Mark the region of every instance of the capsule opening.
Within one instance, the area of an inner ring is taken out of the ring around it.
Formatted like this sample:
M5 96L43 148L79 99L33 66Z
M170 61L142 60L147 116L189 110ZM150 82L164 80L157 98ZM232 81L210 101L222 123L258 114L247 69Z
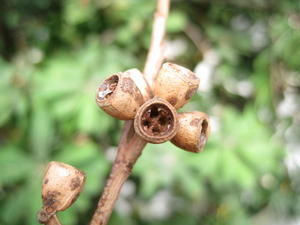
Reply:
M173 117L172 111L165 105L160 103L156 103L147 107L142 115L142 128L144 132L151 136L159 136L164 135L171 131L173 129L175 120Z
M208 121L205 119L204 119L201 124L201 130L200 134L199 147L200 149L203 148L207 141L208 135Z
M109 98L112 94L116 88L118 84L119 80L119 77L117 75L113 75L104 81L100 86L98 90L98 97L97 95L98 100L103 100Z

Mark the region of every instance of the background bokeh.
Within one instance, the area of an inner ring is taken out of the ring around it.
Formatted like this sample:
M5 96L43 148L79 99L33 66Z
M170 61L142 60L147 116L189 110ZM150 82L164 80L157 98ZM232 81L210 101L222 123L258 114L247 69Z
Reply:
M173 0L167 27L167 41L166 56L167 60L183 65L195 71L202 81L197 95L182 110L200 110L209 114L212 122L212 132L205 150L199 154L192 154L181 150L169 143L158 145L149 144L138 161L129 180L125 184L109 225L211 225L293 225L300 224L300 25L300 3L296 0ZM144 64L150 40L152 17L155 6L155 0L1 0L0 17L0 225L36 225L36 214L41 206L41 178L47 161L56 160L71 164L86 172L87 182L83 192L72 208L59 214L62 223L68 225L87 224L90 219L114 158L122 124L98 109L95 103L95 91L98 84L109 74L135 67L142 69Z

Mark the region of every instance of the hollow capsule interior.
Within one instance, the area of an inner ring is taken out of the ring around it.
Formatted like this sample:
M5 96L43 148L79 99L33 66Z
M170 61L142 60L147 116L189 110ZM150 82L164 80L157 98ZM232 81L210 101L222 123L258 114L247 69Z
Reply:
M101 85L98 90L98 94L97 99L101 101L106 99L110 97L116 88L118 84L119 80L119 77L116 75L114 75L104 81Z
M151 136L162 135L167 134L174 126L174 120L172 112L168 109L165 105L157 103L149 106L146 108L142 116L142 128L144 132Z
M198 148L201 149L204 147L207 141L208 137L208 121L205 119L204 119L201 124L201 130L198 144Z

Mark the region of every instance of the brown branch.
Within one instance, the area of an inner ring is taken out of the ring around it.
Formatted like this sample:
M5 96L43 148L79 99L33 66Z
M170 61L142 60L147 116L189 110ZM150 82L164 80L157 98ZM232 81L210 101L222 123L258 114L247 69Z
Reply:
M93 225L103 225L107 224L113 209L115 203L117 199L121 188L123 184L131 173L131 170L136 161L141 154L142 150L146 144L145 141L135 134L133 126L133 121L126 121L118 149L118 152L115 160L109 177L101 197L98 203L98 205L90 224Z
M147 143L134 132L133 121L126 121L118 148L118 152L109 177L92 219L90 225L106 225L108 222L119 193L122 186L129 176L136 161L141 154L143 149ZM144 76L149 83L151 88L153 85L153 81L163 61L163 41L165 32L166 22L169 10L170 0L157 0L157 9L155 13L153 26L151 39L151 43L144 69Z

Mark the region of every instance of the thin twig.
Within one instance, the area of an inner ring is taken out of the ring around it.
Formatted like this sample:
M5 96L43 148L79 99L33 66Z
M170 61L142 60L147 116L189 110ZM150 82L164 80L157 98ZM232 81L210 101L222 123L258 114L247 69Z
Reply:
M157 10L155 13L154 17L154 21L152 31L151 42L146 61L144 69L144 75L151 88L153 86L153 82L155 79L155 77L160 68L163 61L163 59L164 53L163 55L164 47L164 40L166 24L167 19L169 10L170 0L158 0L157 6Z
M131 173L132 168L141 154L143 149L147 143L134 132L133 121L126 121L124 127L118 149L117 156L113 164L111 172L92 219L90 225L106 225L108 222L121 188ZM144 76L149 83L150 87L152 87L155 77L163 61L163 41L165 32L166 22L169 10L170 0L157 0L157 9L155 13L153 26L151 39L151 43L144 70Z
M204 37L200 29L195 26L194 24L190 23L189 23L184 31L184 32L190 39L193 43L198 49L202 54L206 52L211 49L210 43Z

